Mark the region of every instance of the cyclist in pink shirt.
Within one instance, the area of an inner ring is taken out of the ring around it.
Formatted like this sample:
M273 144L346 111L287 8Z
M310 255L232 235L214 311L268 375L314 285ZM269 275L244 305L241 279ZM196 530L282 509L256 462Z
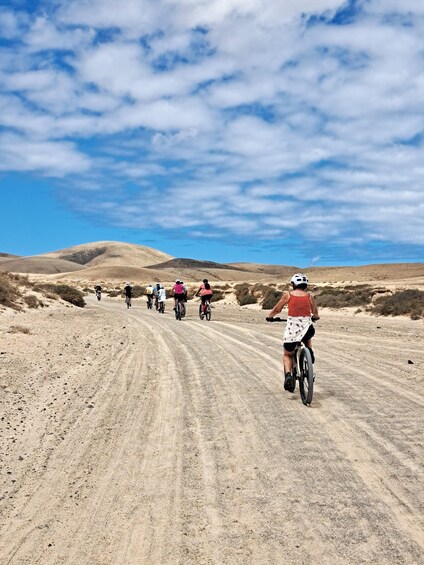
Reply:
M174 299L174 308L175 310L176 301L179 300L182 302L186 301L185 300L186 294L186 288L185 286L180 279L177 279L171 290L172 290L173 295Z
M211 298L213 294L211 287L208 281L208 279L203 279L203 281L198 290L195 296L200 296L202 303L202 304L203 309L206 302L207 301L211 302Z

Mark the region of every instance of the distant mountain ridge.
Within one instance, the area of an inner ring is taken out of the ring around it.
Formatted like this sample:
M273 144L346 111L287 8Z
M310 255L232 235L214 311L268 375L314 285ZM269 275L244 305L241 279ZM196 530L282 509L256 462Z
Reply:
M380 264L346 267L312 267L303 269L288 265L272 265L242 262L224 263L186 258L176 258L159 250L142 245L110 241L98 241L74 246L36 256L22 257L0 252L0 271L31 274L46 277L50 280L84 281L88 282L103 281L115 281L122 285L123 280L141 283L160 281L170 281L180 278L188 282L197 282L205 278L215 281L238 282L273 282L288 283L292 274L300 270L308 275L312 284L342 283L352 281L359 282L408 281L416 286L424 285L424 263Z

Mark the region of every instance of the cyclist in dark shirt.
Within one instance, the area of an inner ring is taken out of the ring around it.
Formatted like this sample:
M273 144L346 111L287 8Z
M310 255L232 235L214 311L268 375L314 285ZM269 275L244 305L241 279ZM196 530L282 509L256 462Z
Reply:
M128 307L132 307L131 306L132 288L130 283L128 282L126 282L124 288L124 292L126 300Z

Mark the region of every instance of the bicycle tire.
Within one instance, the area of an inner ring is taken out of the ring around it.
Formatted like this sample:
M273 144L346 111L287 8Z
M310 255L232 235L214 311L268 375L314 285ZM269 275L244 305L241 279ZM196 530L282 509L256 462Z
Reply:
M208 302L205 314L206 320L209 321L211 320L211 308L209 303Z
M181 313L180 306L178 302L178 300L175 306L175 316L177 320L181 320Z
M310 405L312 401L313 393L314 380L312 358L309 349L306 347L301 350L300 356L300 363L301 373L298 378L299 378L299 386L300 394L302 401L304 405Z
M203 310L203 306L201 303L199 306L199 317L202 321L204 318Z

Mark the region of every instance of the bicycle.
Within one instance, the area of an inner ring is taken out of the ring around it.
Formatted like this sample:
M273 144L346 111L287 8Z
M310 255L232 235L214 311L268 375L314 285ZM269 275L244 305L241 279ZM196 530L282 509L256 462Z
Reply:
M314 384L315 378L311 353L310 349L302 342L297 342L293 354L293 365L292 374L294 381L294 386L296 386L296 379L299 383L299 390L301 399L304 405L310 405L312 401ZM272 322L287 322L287 320L277 317L266 320ZM314 318L312 318L312 322L315 322Z
M160 301L159 304L159 310L158 308L159 313L160 313L164 314L165 310L165 303L164 301Z
M210 321L211 317L211 309L210 302L209 300L205 300L205 302L200 304L199 307L199 316L201 320L205 319L205 317L207 321Z
M97 300L100 301L101 299L101 291L99 290L97 290L96 293Z
M177 320L182 320L182 319L185 315L185 306L183 301L181 300L176 300L175 309L175 316Z
M126 296L125 300L128 310L131 306L131 298L130 296Z
M153 305L153 299L151 295L148 295L147 298L147 309L152 309Z

